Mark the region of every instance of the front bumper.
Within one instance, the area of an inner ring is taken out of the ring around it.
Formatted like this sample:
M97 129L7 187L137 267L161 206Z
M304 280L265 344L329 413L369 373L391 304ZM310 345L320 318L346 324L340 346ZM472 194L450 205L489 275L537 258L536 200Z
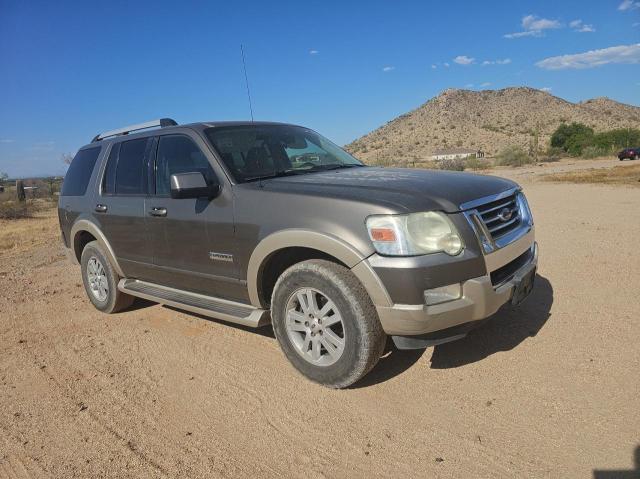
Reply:
M484 257L488 273L462 282L462 295L460 299L429 306L424 304L412 305L394 304L390 306L375 305L385 333L396 336L410 336L421 335L451 328L470 322L480 321L495 313L501 306L510 301L518 279L537 266L538 248L534 238L534 231L532 227L529 232L516 241ZM525 254L530 251L529 260L505 280L495 287L492 283L491 274Z

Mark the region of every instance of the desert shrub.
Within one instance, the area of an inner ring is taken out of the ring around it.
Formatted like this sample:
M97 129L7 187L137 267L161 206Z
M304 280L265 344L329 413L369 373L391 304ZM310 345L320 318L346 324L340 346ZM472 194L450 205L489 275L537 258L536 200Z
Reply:
M442 170L459 171L464 171L465 165L465 161L462 159L456 158L454 159L447 159L439 160L438 164L438 168Z
M607 150L598 146L591 145L584 148L581 154L582 158L589 159L595 158L607 155Z
M539 156L539 162L552 162L559 161L562 157L567 156L565 152L562 148L554 147L550 147Z
M521 147L512 145L506 147L499 152L497 156L497 164L503 166L522 166L533 162L533 159L529 156L526 153Z
M486 160L473 157L465 159L465 169L480 170L488 169L492 165Z
M0 219L7 219L12 220L31 217L36 209L34 204L29 201L25 202L9 201L0 202Z

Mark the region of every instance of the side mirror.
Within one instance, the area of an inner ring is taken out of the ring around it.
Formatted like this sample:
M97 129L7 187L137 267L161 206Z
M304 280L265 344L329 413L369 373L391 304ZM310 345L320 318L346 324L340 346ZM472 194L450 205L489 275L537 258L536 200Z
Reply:
M191 172L187 173L172 174L170 178L171 188L171 198L176 199L199 198L203 198L214 199L220 192L220 184L216 181L212 183L208 184L204 176L201 172Z

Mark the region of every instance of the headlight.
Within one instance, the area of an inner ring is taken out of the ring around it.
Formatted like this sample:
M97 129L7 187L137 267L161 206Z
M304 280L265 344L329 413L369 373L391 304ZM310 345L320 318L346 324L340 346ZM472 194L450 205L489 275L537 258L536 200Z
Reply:
M527 200L525 196L522 192L519 192L517 196L517 200L520 211L522 218L523 223L533 225L533 219L529 205Z
M453 256L459 254L463 249L463 242L454 225L445 214L437 212L425 212L405 215L378 215L367 217L366 224L369 236L377 252L384 255L397 256L409 256L443 252Z

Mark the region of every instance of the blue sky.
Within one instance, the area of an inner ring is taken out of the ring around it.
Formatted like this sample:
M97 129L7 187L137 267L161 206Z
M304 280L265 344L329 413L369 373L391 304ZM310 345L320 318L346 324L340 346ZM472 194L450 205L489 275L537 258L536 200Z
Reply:
M256 119L300 123L315 129L343 145L450 87L480 89L523 85L550 89L551 93L574 102L600 96L640 105L640 0L458 2L344 1L146 2L49 2L0 0L0 170L18 176L64 173L61 153L74 152L99 132L168 115L181 123L220 119L245 119L249 117L239 44L244 45Z

